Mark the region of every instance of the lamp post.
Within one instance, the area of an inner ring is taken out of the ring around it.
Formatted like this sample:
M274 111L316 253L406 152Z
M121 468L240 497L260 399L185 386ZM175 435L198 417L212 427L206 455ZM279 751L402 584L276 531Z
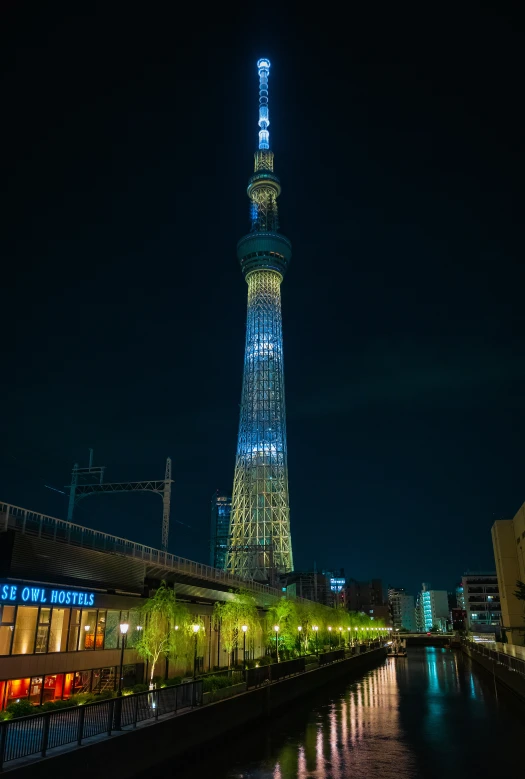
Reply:
M315 633L316 645L316 654L317 658L319 656L318 649L318 626L314 624L312 628Z
M343 628L341 627L338 628L339 632L339 649L341 646L342 632Z
M242 625L243 637L243 658L244 674L246 677L246 633L248 629L248 625Z
M301 636L302 626L299 625L297 628L299 636L299 655L301 655Z
M351 628L349 627L347 627L348 635L348 646L350 649L351 643Z
M197 641L198 633L200 629L200 624L193 624L192 629L194 633L194 660L193 677L195 681L196 676L197 660Z
M331 635L332 627L330 626L328 626L329 636L329 645L331 651L332 644Z
M354 642L354 646L356 646L358 641L358 634L357 636L358 631L358 627L356 626L354 627L355 633Z
M128 631L129 627L129 623L120 623L121 642L121 646L120 665L119 671L118 690L117 695L120 697L122 694L122 683L123 667L124 651L126 639L126 635Z
M276 640L276 650L277 662L279 662L278 645L278 639L279 629L279 625L274 625L274 628Z

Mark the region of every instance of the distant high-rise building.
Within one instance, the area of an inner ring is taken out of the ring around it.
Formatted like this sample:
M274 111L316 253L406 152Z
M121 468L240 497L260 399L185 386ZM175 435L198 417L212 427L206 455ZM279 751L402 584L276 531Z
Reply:
M399 630L404 629L412 632L416 632L415 609L414 597L406 593L405 588L396 588L388 587L388 600L393 627Z
M443 631L447 630L449 618L448 595L447 591L443 590L431 590L429 585L423 582L422 589L418 595L415 609L416 623L417 630L420 632L429 632L434 626Z
M210 544L210 565L215 568L224 569L226 564L226 560L229 543L229 532L231 508L232 498L229 496L218 492L213 495L211 503L211 521Z
M384 605L384 597L381 579L374 579L367 581L359 581L351 578L348 582L347 589L347 605L349 610L354 611L361 611L367 613L375 606Z
M282 588L293 597L300 597L329 606L333 605L333 594L330 588L330 584L329 580L325 575L314 570L315 571L295 571L281 575L280 580Z
M462 583L464 602L464 609L466 613L466 628L473 632L499 632L501 623L501 610L500 597L496 572L466 572L462 578Z
M329 589L332 594L332 600L335 606L344 606L346 602L346 579L343 567L338 571L331 571L323 570L322 573L326 578L328 583Z
M386 624L390 624L390 612L388 604L385 601L381 579L374 579L367 581L358 581L354 579L349 579L346 590L346 605L348 610L353 611L363 612L372 618L384 620Z
M524 646L525 641L525 604L515 596L518 581L525 582L525 504L523 504L512 520L497 520L492 527L492 537L501 605L502 624L507 640L511 644Z
M462 583L459 583L455 589L457 608L465 610L465 599L463 585Z

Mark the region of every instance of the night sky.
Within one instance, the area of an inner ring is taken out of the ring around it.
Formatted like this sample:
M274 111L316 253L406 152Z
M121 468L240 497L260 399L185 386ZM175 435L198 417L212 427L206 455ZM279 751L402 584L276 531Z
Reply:
M407 10L397 4L371 5L369 14L346 6L284 14L278 5L245 4L241 12L201 5L89 4L85 9L10 2L2 9L3 257L1 323L3 337L0 499L65 519L68 500L62 493L74 461L86 466L89 446L110 480L162 478L166 455L173 457L174 479L170 552L208 562L209 502L214 489L231 490L239 413L247 290L235 256L236 241L250 229L247 188L257 141L257 58L270 57L270 138L283 191L280 201L281 230L293 243L292 265L282 287L292 533L296 568L345 568L347 576L416 589L423 580L450 590L466 569L494 568L489 527L495 519L512 517L524 500L525 328L523 295L523 128L521 119L524 30L503 3ZM159 547L162 505L155 495L90 497L77 508L76 522Z

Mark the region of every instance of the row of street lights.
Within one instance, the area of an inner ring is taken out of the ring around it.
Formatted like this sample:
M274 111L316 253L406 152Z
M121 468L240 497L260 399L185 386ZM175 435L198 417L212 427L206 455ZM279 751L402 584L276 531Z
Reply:
M124 651L126 642L126 638L129 628L129 623L124 622L120 623L121 643L121 651L118 690L117 694L120 698L122 694L122 682ZM197 644L198 636L201 626L193 623L192 628L194 635L194 657L193 678L196 679L197 663ZM355 626L355 640L357 640L357 633L359 630L364 631L375 631L377 635L382 632L387 633L391 632L392 628L359 627ZM246 634L248 630L248 626L244 623L241 627L243 634L243 663L246 671ZM274 625L274 629L276 640L276 650L277 662L279 662L278 644L278 640L280 628L279 625ZM316 624L311 627L315 634L316 646L316 653L318 656L318 632L319 628ZM299 653L301 650L301 635L303 628L300 624L297 628L299 636ZM328 626L330 647L332 646L332 626ZM339 626L339 646L341 646L341 641L343 633L343 628ZM347 627L347 631L351 641L351 627ZM142 630L142 626L138 625L136 630ZM179 626L175 624L174 629L178 630ZM85 630L89 631L89 626L85 626Z

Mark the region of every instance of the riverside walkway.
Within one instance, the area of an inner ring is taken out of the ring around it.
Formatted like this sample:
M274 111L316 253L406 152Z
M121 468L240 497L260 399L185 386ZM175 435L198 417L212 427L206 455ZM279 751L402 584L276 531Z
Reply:
M53 712L45 712L22 718L0 722L0 771L21 767L76 750L81 747L118 737L128 732L187 714L198 707L205 707L218 701L213 694L203 692L203 678L180 685L69 708ZM293 660L246 670L243 682L220 690L219 699L224 700L261 687L268 688L285 680L318 671L351 658L352 654L344 650L337 650L315 656L301 657ZM379 647L369 647L359 656L363 657Z

